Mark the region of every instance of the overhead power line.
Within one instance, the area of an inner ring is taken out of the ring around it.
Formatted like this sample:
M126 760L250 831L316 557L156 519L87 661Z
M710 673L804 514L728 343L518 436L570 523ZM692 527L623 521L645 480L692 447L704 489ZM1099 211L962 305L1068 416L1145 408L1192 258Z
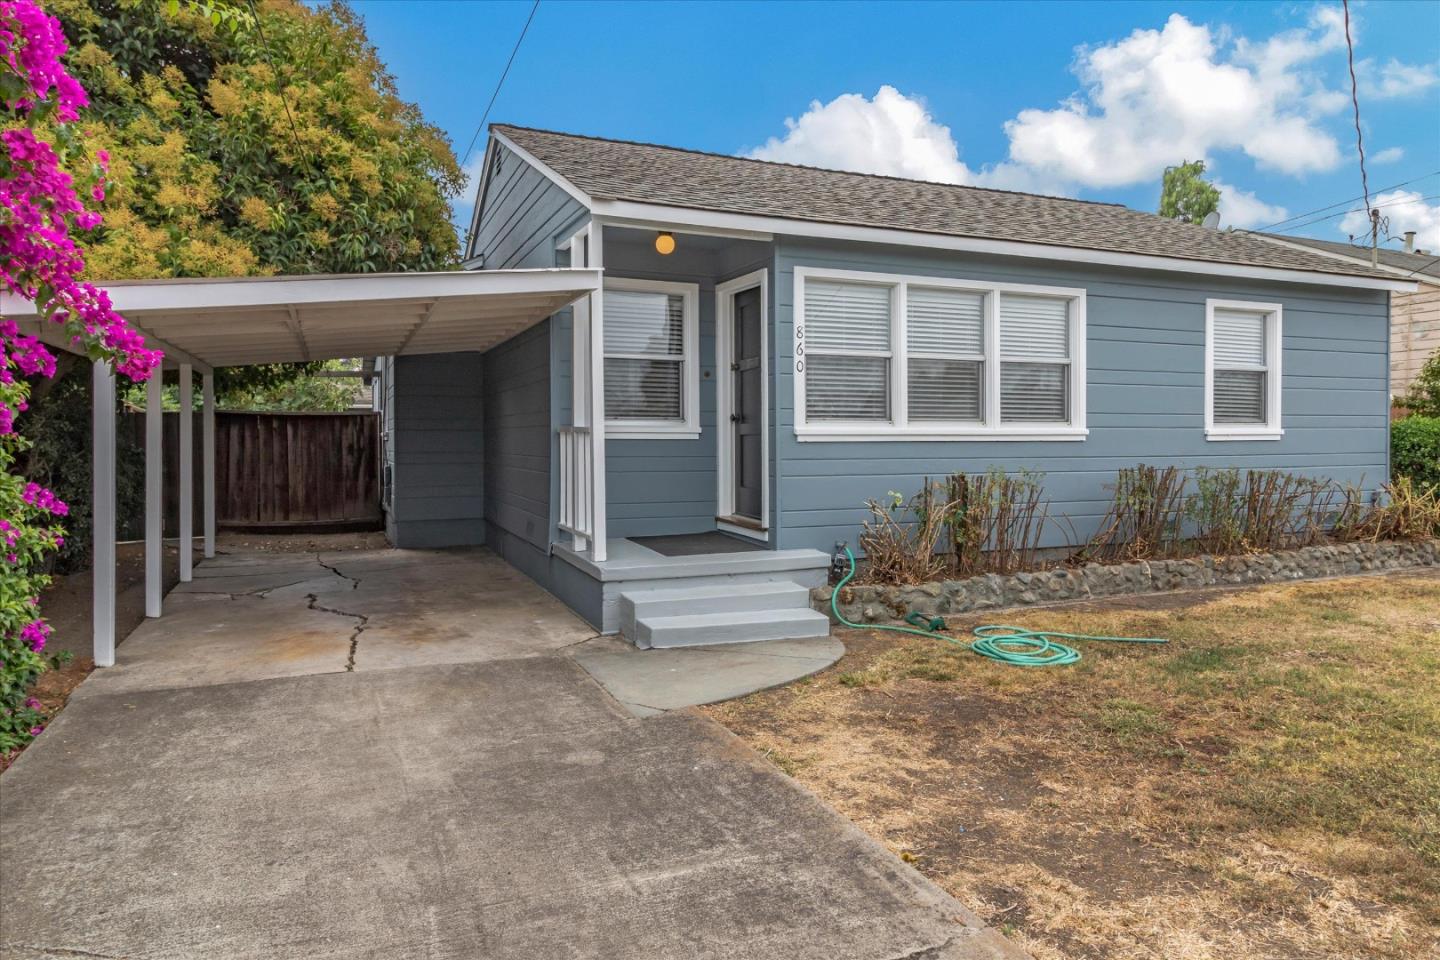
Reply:
M268 42L264 34L260 15L254 0L247 0L253 18L258 38L266 61L276 79L276 87L287 117L295 147L301 161L307 169L313 172L314 168L301 142L293 113L285 93L284 82L275 66Z
M535 0L520 34L516 41L475 132L460 163L462 170L485 127L491 110L506 79L540 4L540 0Z
M1286 226L1292 222L1305 219L1317 214L1322 213L1363 200L1364 196L1357 196L1337 202L1256 228L1255 231L1267 231ZM1380 188L1377 192L1382 192L1397 189L1436 176L1440 176L1440 169L1408 180Z

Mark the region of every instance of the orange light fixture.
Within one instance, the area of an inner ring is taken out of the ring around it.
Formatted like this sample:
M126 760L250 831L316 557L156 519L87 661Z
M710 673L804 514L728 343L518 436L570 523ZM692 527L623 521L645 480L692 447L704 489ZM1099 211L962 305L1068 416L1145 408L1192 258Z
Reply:
M655 241L655 248L658 253L662 255L668 255L674 252L676 246L676 242L672 233L666 232L661 232L657 234Z

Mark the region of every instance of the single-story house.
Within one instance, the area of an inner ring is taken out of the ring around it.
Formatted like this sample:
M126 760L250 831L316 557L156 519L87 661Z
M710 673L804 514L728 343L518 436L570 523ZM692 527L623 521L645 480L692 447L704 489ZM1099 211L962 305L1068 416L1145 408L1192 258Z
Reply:
M1376 248L1306 237L1265 234L1278 243L1295 245L1340 257L1354 263L1370 264L1401 279L1415 281L1419 287L1412 293L1396 292L1391 297L1390 360L1390 391L1393 399L1404 397L1427 360L1440 350L1440 255L1432 250L1416 249L1414 231L1404 235L1404 249Z
M397 547L487 546L599 627L646 646L816 635L829 621L809 608L808 588L823 582L835 541L855 542L868 498L918 491L926 478L991 469L1043 471L1051 507L1050 544L1088 536L1104 511L1116 469L1138 463L1279 468L1377 487L1388 474L1390 295L1414 293L1416 282L1370 264L1242 233L1220 232L1108 204L786 165L674 148L498 125L492 126L462 272L107 283L114 303L181 372L183 410L196 373L209 394L215 367L358 356L380 357L387 532ZM114 381L104 362L95 364L96 663L113 661ZM160 391L153 388L149 441L149 613L160 615ZM206 554L214 552L213 429L206 415L203 426ZM6 297L3 310L65 349L60 332L23 316L34 308ZM181 515L190 513L188 436L182 426Z

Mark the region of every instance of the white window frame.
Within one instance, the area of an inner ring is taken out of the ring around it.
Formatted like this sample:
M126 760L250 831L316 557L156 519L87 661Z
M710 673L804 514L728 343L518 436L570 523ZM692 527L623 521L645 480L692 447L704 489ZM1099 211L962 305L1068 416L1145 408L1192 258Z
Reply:
M1082 441L1088 434L1086 423L1086 289L796 266L793 284L793 374L796 439L803 442L988 440L993 441ZM891 287L891 420L887 422L807 422L805 415L805 363L804 306L807 280L875 283ZM983 381L982 422L908 421L908 359L906 329L906 292L909 286L958 290L985 295L985 355L982 368ZM1001 423L1000 402L1001 338L999 300L1007 292L1069 299L1070 348L1069 365L1069 423Z
M1283 345L1283 309L1282 304L1221 299L1207 299L1205 309L1204 404L1204 428L1207 441L1280 440L1284 435L1281 403L1283 394L1282 371ZM1267 422L1263 424L1217 424L1214 420L1214 390L1215 372L1214 349L1214 321L1216 309L1261 313L1265 314L1266 386L1266 404Z
M697 439L701 433L699 417L700 398L699 339L699 284L692 283L606 276L603 288L610 290L662 293L681 296L683 302L681 394L683 417L678 420L616 420L605 418L605 435L611 439ZM603 360L613 355L606 353L601 343L603 373ZM629 354L615 354L616 358L638 356Z

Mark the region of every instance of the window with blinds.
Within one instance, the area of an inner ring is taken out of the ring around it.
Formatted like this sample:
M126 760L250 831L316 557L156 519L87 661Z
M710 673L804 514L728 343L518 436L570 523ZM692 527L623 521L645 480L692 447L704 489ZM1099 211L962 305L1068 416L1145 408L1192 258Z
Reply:
M1277 361L1279 310L1267 306L1211 302L1207 327L1209 364L1207 371L1209 404L1207 427L1213 432L1238 431L1240 435L1259 429L1278 429L1278 378Z
M907 403L909 420L932 421L979 422L982 418L983 376L985 345L985 295L975 292L911 286L907 289L906 326L908 368Z
M874 284L814 280L805 285L805 382L808 419L818 421L885 422L890 420L890 391L893 287Z
M1001 377L1000 396L1002 422L1066 423L1069 419L1069 382L1070 344L1069 299L1004 293L1000 297Z
M1077 410L1075 393L1083 388L1083 370L1077 370L1075 342L1083 337L1083 291L1028 287L1013 292L1002 285L852 272L832 272L796 267L798 313L795 326L797 434L852 439L977 437L1009 435L1083 437L1083 405Z
M691 379L695 378L694 358L693 294L681 289L683 285L621 280L605 289L603 326L605 418L622 432L628 427L691 429L694 417Z

